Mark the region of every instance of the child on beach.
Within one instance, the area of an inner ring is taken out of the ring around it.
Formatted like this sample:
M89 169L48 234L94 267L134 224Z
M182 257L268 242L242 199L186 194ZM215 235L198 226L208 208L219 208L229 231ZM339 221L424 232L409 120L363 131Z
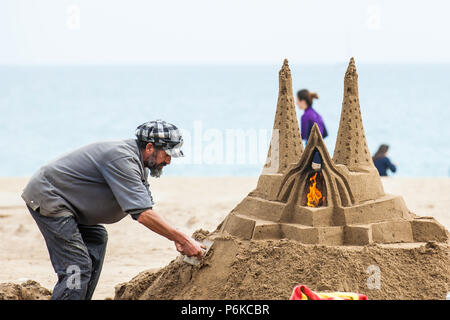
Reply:
M304 141L306 145L309 136L314 123L317 123L320 131L323 138L327 137L328 135L324 122L321 116L317 111L312 108L313 100L319 98L317 93L313 92L310 92L306 89L302 89L297 92L296 104L298 108L304 111L303 115L301 117L301 136ZM313 169L319 169L321 165L321 161L320 156L317 151L314 156L312 165Z
M392 164L390 160L387 156L387 152L389 148L389 146L385 144L381 144L374 156L372 157L375 166L379 172L380 177L381 176L387 176L387 170L390 169L394 174L396 171L396 165Z

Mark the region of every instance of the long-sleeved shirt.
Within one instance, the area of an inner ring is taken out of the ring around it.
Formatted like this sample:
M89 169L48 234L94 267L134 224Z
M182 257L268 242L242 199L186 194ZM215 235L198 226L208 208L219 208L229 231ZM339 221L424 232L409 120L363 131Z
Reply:
M387 176L387 170L389 169L393 172L395 173L396 171L396 166L392 164L388 157L382 157L375 160L374 159L374 164L378 171L380 176Z
M310 107L306 109L301 117L301 133L302 139L307 140L309 139L309 136L314 123L317 123L318 126L323 138L325 138L328 134L322 118L312 107Z

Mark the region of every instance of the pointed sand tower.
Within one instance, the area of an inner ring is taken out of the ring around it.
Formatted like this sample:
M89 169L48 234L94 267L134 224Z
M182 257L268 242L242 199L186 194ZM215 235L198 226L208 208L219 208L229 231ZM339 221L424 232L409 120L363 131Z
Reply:
M333 161L348 178L354 192L356 203L377 199L384 196L384 190L378 172L373 163L366 139L364 131L359 101L358 84L358 75L356 70L355 61L351 57L344 79L344 91L341 114L340 123L333 157Z
M340 124L333 159L334 163L345 165L351 171L361 171L375 169L371 158L364 132L362 118L360 108L358 90L358 75L356 71L355 61L352 57L345 74L344 83L344 96L342 106Z
M273 184L274 185L278 184L289 165L297 162L303 151L303 146L298 124L293 95L291 72L286 58L279 73L279 91L271 141L265 165L259 178L257 188L250 194L266 199L271 198Z

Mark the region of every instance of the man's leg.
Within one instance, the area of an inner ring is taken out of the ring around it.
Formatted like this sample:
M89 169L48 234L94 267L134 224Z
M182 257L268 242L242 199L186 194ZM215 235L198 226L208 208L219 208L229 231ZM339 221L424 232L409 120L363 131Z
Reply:
M85 299L92 270L92 262L86 246L79 231L75 218L73 216L53 217L44 216L28 207L31 214L35 220L45 240L53 267L58 277L58 281L53 290L51 300L81 300Z
M84 242L88 250L92 263L92 268L91 277L89 282L85 300L89 300L91 299L99 279L102 268L103 263L106 250L106 246L108 238L106 230L104 226L100 225L91 225L93 226L79 224L78 227L82 236Z

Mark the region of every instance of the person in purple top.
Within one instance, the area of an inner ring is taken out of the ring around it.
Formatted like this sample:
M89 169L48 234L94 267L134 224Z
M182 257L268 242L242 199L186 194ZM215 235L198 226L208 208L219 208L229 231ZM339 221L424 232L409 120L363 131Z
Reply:
M373 159L374 164L378 171L380 176L385 176L389 175L387 173L388 169L392 171L394 174L396 171L396 167L390 160L387 156L387 152L389 148L389 146L385 144L381 144L379 148L375 154L372 159Z
M309 136L314 123L317 123L320 131L323 138L326 138L328 135L323 119L319 113L312 108L314 98L315 99L319 99L318 94L314 92L310 92L306 89L302 89L297 92L296 106L300 109L305 111L301 117L301 136L304 141L306 145ZM318 152L316 152L313 159L313 168L320 168L321 160L320 156Z

